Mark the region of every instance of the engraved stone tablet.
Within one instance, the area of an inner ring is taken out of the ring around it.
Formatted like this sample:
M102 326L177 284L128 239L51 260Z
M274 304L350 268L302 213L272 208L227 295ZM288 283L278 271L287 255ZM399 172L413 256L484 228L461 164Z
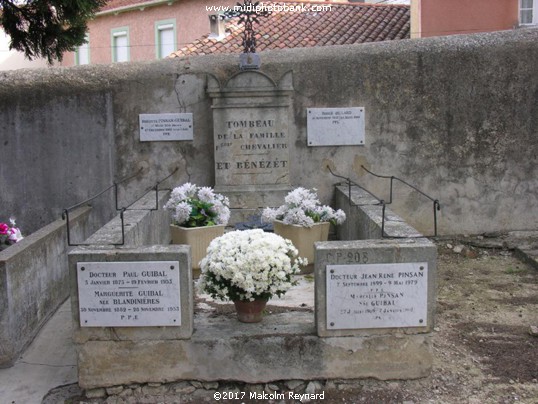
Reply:
M140 141L166 141L189 140L193 140L193 118L192 113L170 113L166 114L139 114L140 134Z
M351 265L327 265L326 277L327 281L327 329L335 330L340 329L394 328L399 327L422 327L427 325L427 285L428 263L361 264Z
M363 145L365 141L365 112L363 107L355 107L351 108L307 108L307 134L309 146L328 146L351 145Z
M181 321L179 273L179 261L162 261L156 262L142 261L140 262L78 262L77 267L80 319L80 327L110 327L181 326Z
M289 180L289 159L287 109L279 107L266 107L262 108L222 109L214 110L215 144L215 182L220 186L260 185L287 184Z

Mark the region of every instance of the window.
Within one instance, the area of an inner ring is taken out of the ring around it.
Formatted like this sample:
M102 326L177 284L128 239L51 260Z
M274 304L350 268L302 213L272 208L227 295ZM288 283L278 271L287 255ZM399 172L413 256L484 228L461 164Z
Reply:
M75 64L78 65L85 65L90 63L90 56L89 39L89 35L86 35L85 39L85 43L77 48L75 52Z
M538 24L538 0L520 0L520 25L527 25Z
M157 21L155 24L155 33L156 55L157 58L160 59L164 58L169 55L173 52L177 50L176 29L176 23L174 18L173 20L169 20Z
M112 62L125 62L130 60L129 35L129 31L127 27L122 28L116 28L111 31L112 43Z

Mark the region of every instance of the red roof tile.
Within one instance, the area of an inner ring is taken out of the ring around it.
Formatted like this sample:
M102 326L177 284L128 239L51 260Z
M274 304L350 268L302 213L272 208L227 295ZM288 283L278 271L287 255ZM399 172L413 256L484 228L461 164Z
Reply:
M324 3L331 5L331 11L313 12L273 12L268 18L260 18L260 23L254 25L257 42L256 51L260 51L272 49L352 44L379 41L403 39L409 38L410 32L410 13L409 6L403 5L388 5L356 3ZM207 35L175 52L168 57L177 57L189 55L201 55L215 53L232 53L241 52L243 27L237 25L237 17L227 22L227 31L229 35L222 39L210 38ZM290 5L309 4L308 2L285 2ZM284 2L280 0L276 4Z

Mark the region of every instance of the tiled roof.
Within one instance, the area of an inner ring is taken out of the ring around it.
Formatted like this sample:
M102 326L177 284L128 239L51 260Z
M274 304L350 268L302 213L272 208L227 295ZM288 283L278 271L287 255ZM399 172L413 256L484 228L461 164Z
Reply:
M378 5L359 3L329 3L332 7L330 11L314 12L274 12L268 17L259 19L260 23L254 25L257 41L256 52L273 49L351 44L410 38L410 11L408 6L402 5ZM243 27L237 25L237 17L227 22L227 29L228 35L222 39L211 38L207 35L173 53L168 57L179 57L189 55L199 55L219 53L240 53L242 49L242 39ZM305 4L305 2L286 2L286 4L295 5Z
M105 6L104 6L99 10L102 11L107 11L120 8L137 5L139 4L150 3L153 1L149 0L108 0Z

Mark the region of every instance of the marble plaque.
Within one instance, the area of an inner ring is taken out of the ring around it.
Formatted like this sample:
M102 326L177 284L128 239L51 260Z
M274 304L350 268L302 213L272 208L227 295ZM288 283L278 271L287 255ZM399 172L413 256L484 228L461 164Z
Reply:
M288 128L287 109L278 107L262 107L260 108L240 108L219 109L214 111L215 153L215 165L216 185L223 186L266 185L289 184L289 169Z
M428 265L425 261L418 263L362 264L346 265L327 265L326 275L327 287L326 293L327 319L327 330L348 329L390 328L407 327L422 327L427 326L427 287Z
M363 145L365 141L365 112L363 107L355 107L351 108L307 108L307 137L309 146L329 146L352 145Z
M192 113L169 113L165 114L139 114L140 136L140 141L168 141L189 140L193 140L193 118Z
M138 262L78 262L77 267L80 319L80 327L136 327L159 326L181 326L179 272L179 261L140 261Z

